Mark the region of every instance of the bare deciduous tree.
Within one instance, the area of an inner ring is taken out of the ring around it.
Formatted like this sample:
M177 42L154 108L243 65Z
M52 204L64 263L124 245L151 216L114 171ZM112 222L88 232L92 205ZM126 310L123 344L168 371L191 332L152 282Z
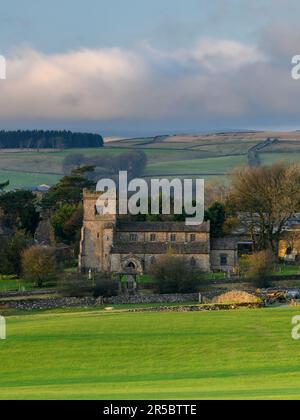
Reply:
M223 182L219 180L215 180L208 181L205 185L205 207L207 208L214 204L216 202L224 204L226 201L227 195L228 197L229 190L228 186Z
M257 250L267 249L270 248L276 256L278 253L278 246L283 229L288 219L300 209L300 166L297 164L285 165L282 163L277 163L272 166L252 167L243 168L235 170L231 175L232 186L229 200L252 236Z

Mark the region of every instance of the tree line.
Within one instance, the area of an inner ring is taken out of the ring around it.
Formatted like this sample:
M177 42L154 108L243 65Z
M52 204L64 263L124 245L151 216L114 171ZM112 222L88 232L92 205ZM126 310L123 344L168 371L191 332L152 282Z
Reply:
M97 181L101 178L108 177L117 179L120 171L127 171L128 175L128 178L134 178L143 175L146 166L148 162L147 155L142 151L129 151L113 156L87 156L79 153L70 155L65 158L63 164L63 170L66 175L68 175L76 168L85 167L89 167L92 169L87 176L91 179Z
M42 130L26 130L10 131L0 130L0 149L20 149L18 148L25 149L27 148L32 149L56 149L79 148L95 148L103 146L103 139L101 135L89 133L80 133L68 131Z

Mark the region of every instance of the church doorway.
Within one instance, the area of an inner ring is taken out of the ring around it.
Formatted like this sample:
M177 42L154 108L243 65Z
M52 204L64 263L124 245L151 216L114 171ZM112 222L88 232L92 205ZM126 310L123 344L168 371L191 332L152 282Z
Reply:
M120 277L120 281L122 285L122 289L124 290L125 294L133 295L136 293L137 289L137 278L139 270L139 262L133 258L129 258L122 262L123 270L123 272L119 273Z
M131 270L135 270L136 268L135 262L134 264L132 261L128 263L126 267L127 268Z

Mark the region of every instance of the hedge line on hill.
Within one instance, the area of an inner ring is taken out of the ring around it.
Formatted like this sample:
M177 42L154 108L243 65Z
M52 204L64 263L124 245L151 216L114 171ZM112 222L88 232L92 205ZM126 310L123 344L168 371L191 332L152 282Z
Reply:
M0 149L12 149L16 148L27 149L25 148L34 149L56 149L79 148L94 148L103 146L103 139L101 135L88 133L74 133L70 131L48 131L38 130L28 131L30 130L22 131L6 131L2 130L0 133Z

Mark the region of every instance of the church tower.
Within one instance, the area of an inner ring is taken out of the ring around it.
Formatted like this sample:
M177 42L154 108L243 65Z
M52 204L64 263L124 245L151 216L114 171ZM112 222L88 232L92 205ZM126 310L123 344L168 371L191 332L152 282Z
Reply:
M116 214L104 214L103 210L107 205L107 200L101 199L101 192L92 192L85 190L83 193L83 206L84 212L80 246L79 265L80 272L88 272L90 269L94 272L109 272L111 269L111 248L113 244L117 219Z

